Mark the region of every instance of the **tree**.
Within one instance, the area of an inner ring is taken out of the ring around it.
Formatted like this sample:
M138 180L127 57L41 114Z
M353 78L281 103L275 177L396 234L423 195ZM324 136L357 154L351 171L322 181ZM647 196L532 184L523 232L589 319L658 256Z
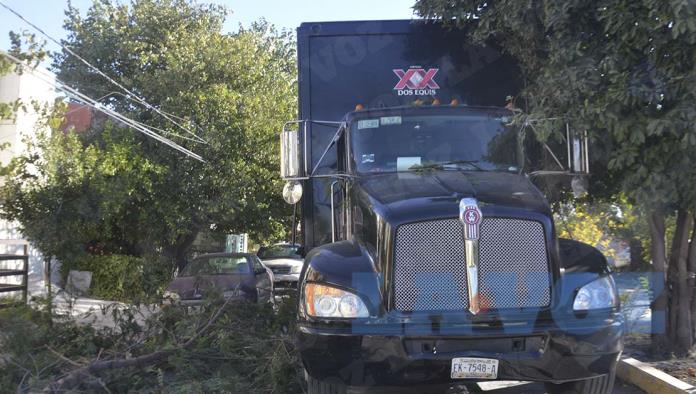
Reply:
M495 39L509 53L519 59L527 84L522 95L527 105L525 109L532 117L562 116L570 120L576 129L590 131L593 139L606 155L600 158L609 170L599 176L601 181L609 179L647 214L651 231L651 256L655 273L654 288L659 295L653 305L653 342L660 348L668 340L678 352L685 353L693 345L696 304L688 275L696 266L696 241L693 220L696 186L696 110L693 105L696 88L696 3L652 0L577 0L564 2L499 0L482 2L474 0L417 0L415 8L422 16L438 18L471 28L473 37L478 40ZM677 223L671 250L667 252L665 236L665 216L676 215ZM660 317L666 317L666 331Z
M19 59L35 66L46 58L47 53L44 49L44 43L36 39L35 35L25 32L17 33L10 31L9 34L11 47L8 53L13 56ZM11 102L0 102L0 120L12 118L21 105L26 105L30 103L22 103L18 100ZM16 65L6 57L0 55L0 77L14 71L18 71Z
M78 136L56 133L42 143L47 154L28 155L15 161L13 174L5 188L5 216L19 221L26 236L40 243L48 233L61 248L46 247L49 253L70 255L93 246L107 252L137 255L162 253L183 265L187 251L199 231L248 232L258 240L282 237L290 214L279 193L277 132L285 121L295 115L295 53L287 33L280 33L263 21L232 34L221 33L227 9L183 0L136 0L125 6L116 1L95 1L84 17L69 5L65 27L69 34L63 45L149 103L143 105L66 51L53 58L59 79L113 109L145 125L204 157L205 163L190 159L162 144L116 122L107 121ZM199 144L187 129L206 142Z

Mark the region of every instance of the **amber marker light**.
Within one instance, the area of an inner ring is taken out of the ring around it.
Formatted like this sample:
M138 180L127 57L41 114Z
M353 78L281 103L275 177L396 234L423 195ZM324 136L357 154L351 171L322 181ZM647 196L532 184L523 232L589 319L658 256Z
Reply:
M441 104L440 100L436 98L434 99L433 100L431 104L433 106L437 106Z
M459 104L459 100L457 99L452 99L450 103L450 106L458 106Z
M365 109L364 105L360 104L357 104L355 107L355 111L361 111Z

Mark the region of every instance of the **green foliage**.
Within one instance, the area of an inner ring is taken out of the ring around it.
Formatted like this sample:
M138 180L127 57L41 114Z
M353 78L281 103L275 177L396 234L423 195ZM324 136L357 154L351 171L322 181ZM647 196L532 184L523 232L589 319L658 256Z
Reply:
M47 312L22 305L0 309L0 346L3 350L0 359L0 392L25 392L16 388L40 387L44 380L60 372L60 366L65 363L50 350L58 350L67 359L78 359L84 357L95 357L100 349L109 348L115 344L116 337L105 334L98 334L92 327L78 325L69 320L53 319Z
M94 144L84 140L90 136L79 136L73 133L55 133L51 136L39 135L35 142L30 143L27 154L14 159L9 167L10 177L1 190L5 200L2 206L2 215L20 222L23 234L31 240L46 256L54 256L63 261L69 261L81 257L89 247L99 248L102 252L141 255L149 249L148 240L139 229L147 226L146 222L155 220L156 212L151 216L143 216L150 212L144 208L153 191L154 181L167 170L144 157L137 144L137 138L128 130L117 128L107 122L100 134L101 144Z
M651 221L652 262L654 270L662 274L667 271L668 283L651 305L654 316L668 316L666 321L653 320L653 348L663 350L666 344L661 342L668 337L677 353L686 353L694 342L691 312L694 303L687 273L694 263L685 244L691 230L690 218L696 211L696 86L696 1L628 0L539 0L535 1L497 0L483 2L476 0L417 0L415 8L422 16L439 18L459 26L469 26L473 37L480 42L492 38L519 60L526 82L520 102L526 103L525 111L533 118L560 117L569 120L573 129L589 131L592 147L590 194L608 201L624 196L639 208L638 212ZM676 227L664 221L675 213L681 220ZM665 237L672 239L672 245L665 248ZM655 275L652 280L663 281L663 276Z
M196 235L204 229L227 233L248 232L257 242L284 238L290 214L279 193L282 187L278 175L278 129L296 114L295 50L287 32L279 32L263 21L229 35L221 32L227 12L223 7L182 0L137 0L128 5L113 0L95 1L84 16L71 6L66 13L67 46L112 77L206 141L202 144L191 140L186 131L125 95L109 94L118 89L67 52L53 58L60 79L93 98L105 96L101 102L201 155L207 162L197 162L135 131L107 121L94 123L93 128L80 136L58 133L40 140L32 152L14 161L8 183L3 187L3 217L20 222L22 231L44 254L64 260L79 258L89 246L96 246L106 253L139 256L164 254L181 265Z
M29 67L36 67L40 62L46 58L47 53L44 49L45 42L37 40L35 35L22 30L22 33L9 32L11 45L10 49L7 53L24 62ZM19 100L11 102L0 102L0 120L13 118L20 107L23 103ZM11 72L23 72L22 68L18 66L9 59L4 56L0 55L0 77Z
M61 275L65 283L70 270L88 271L92 272L92 280L89 295L97 298L137 303L153 298L161 294L171 280L173 273L170 264L162 259L152 258L143 258L125 255L95 255L87 254L74 260L63 261L60 268Z
M612 219L608 213L584 204L577 204L574 206L563 205L561 209L557 210L556 220L558 237L573 239L590 245L601 250L608 257L614 258L615 256L613 252L610 248L611 239L606 230L606 223Z
M129 359L161 351L171 351L170 356L143 366L108 369L80 377L74 391L149 392L212 392L287 393L302 392L299 362L292 342L294 313L283 312L295 309L294 301L290 300L275 314L269 305L234 303L224 306L221 299L214 297L206 300L198 310L172 305L166 306L152 314L143 313L142 309L113 307L102 312L114 318L115 324L98 329L23 306L11 309L0 310L0 346L4 350L0 360L0 386L3 390L23 392L36 392L81 366L100 361ZM191 340L187 346L181 346Z
M589 130L594 143L593 154L597 170L591 181L610 194L622 189L628 197L647 209L668 210L675 206L693 209L696 195L696 112L693 105L696 91L696 3L653 0L617 0L531 1L501 0L482 2L474 0L417 0L415 8L422 16L441 18L461 26L469 25L476 40L496 39L505 50L519 59L527 82L521 102L528 103L527 111L535 118L563 116L571 120L571 125L578 130Z

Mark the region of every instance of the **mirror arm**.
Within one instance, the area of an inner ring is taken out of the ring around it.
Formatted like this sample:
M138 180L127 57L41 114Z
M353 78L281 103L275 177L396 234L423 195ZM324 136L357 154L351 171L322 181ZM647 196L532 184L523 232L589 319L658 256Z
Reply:
M566 122L566 136L567 156L568 165L567 167L568 169L572 168L571 149L570 140L571 142L569 124L570 123Z
M332 146L337 143L337 142L345 130L345 124L346 123L342 122L327 147L326 147L312 171L309 175L309 177L313 177L318 169L324 158L329 151Z
M335 216L334 195L334 190L335 186L339 183L339 180L335 180L335 181L331 183L330 189L331 197L331 235L332 243L335 242L335 235L336 231L335 220Z
M307 154L308 150L307 148L308 140L307 135L308 137L308 129L307 122L303 122L303 150L302 154L303 158L304 174L308 174L308 159Z
M558 166L562 169L564 169L563 165L561 164L559 160L547 144L544 141L543 145L545 149L549 152Z
M285 122L283 126L282 132L290 131L291 126L296 125L298 133L302 133L302 146L301 150L302 154L302 161L303 171L298 171L301 173L294 177L282 177L287 181L298 181L310 179L314 175L323 159L333 145L338 139L346 124L344 121L336 121L314 120L307 119L303 120L296 120ZM319 161L310 174L309 169L308 144L309 124L311 123L326 126L338 126L339 128L333 138L329 145L324 151Z
M585 130L584 133L585 146L584 150L585 156L585 172L589 174L590 170L589 165L589 143L587 130Z

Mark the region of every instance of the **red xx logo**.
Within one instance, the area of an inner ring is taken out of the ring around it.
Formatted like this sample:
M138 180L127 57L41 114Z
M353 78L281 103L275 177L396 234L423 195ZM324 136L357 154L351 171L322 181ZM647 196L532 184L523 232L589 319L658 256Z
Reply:
M393 89L397 90L401 90L405 88L414 89L422 89L426 88L439 89L439 85L433 79L439 70L440 69L434 68L427 70L420 68L410 68L405 71L401 69L393 69L393 71L400 79Z

